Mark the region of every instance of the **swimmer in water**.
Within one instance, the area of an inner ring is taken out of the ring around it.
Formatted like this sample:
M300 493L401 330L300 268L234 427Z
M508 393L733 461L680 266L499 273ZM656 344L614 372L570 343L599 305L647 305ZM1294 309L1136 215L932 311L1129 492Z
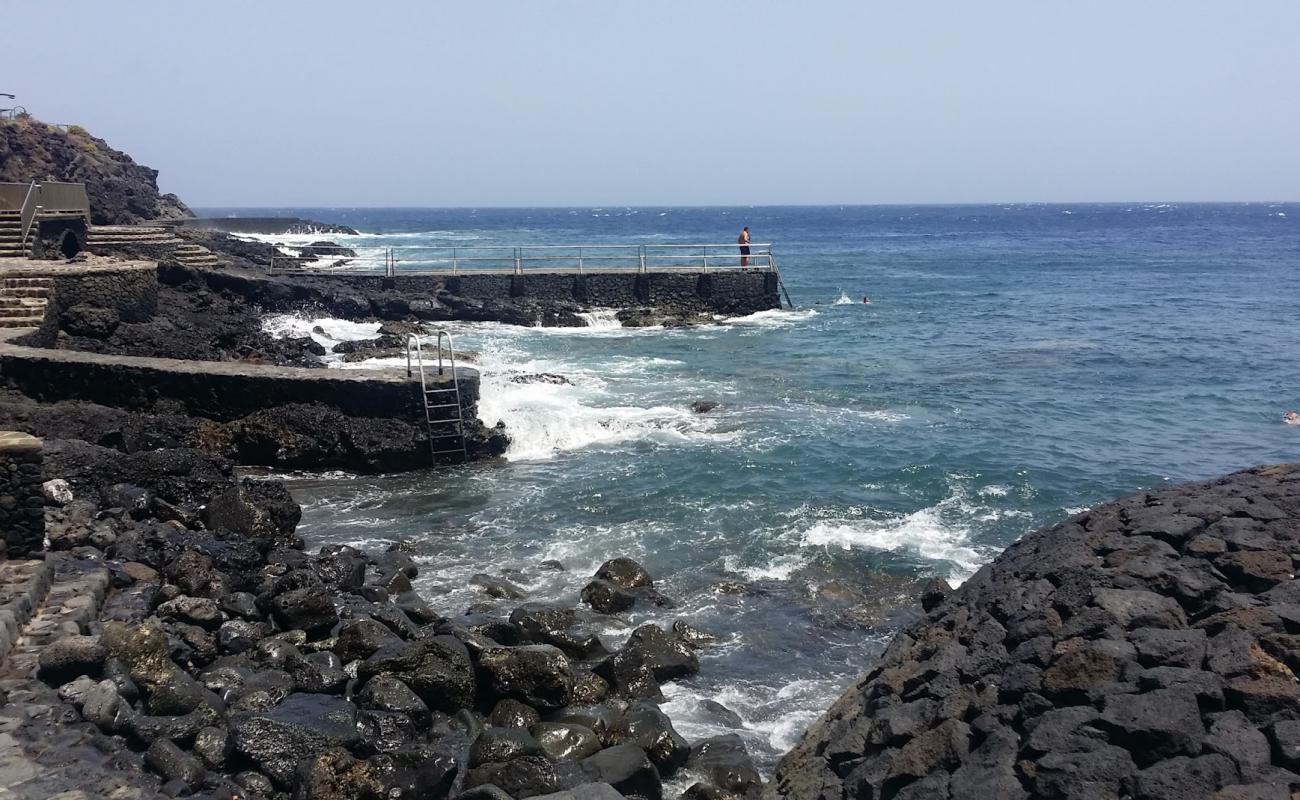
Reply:
M1284 416L1284 423L1288 425L1300 425L1300 414L1293 410L1288 410Z
M864 296L862 300L863 305L864 304L871 304L871 300L868 296Z

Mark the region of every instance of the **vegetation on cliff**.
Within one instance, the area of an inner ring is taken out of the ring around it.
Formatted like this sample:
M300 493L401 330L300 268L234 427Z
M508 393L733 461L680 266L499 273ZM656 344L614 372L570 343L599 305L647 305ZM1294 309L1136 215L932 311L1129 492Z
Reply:
M170 219L194 216L188 207L174 194L161 194L157 184L158 171L136 163L132 158L78 126L54 126L28 117L0 121L0 182L63 181L84 183L88 191L93 224L134 224L157 219Z

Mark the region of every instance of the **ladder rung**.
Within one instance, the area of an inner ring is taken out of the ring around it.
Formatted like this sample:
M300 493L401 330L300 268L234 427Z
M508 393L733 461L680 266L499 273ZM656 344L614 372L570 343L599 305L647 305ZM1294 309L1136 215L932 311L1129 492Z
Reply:
M460 406L456 403L430 404L426 403L426 409L451 408Z
M430 440L452 439L463 438L464 434L462 433L455 433L457 434L434 435L429 436Z
M449 393L458 391L456 387L450 388L434 388L432 389L426 388L425 391L426 394L440 393Z

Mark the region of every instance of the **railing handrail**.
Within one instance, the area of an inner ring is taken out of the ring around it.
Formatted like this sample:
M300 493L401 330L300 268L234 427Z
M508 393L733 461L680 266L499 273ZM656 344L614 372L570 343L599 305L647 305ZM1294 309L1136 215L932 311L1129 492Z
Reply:
M397 274L442 273L459 274L463 264L477 270L521 273L530 269L544 268L562 272L611 271L685 270L697 265L702 271L740 269L775 271L775 257L772 243L679 244L675 243L637 244L561 245L409 245L393 247L354 247L355 256L336 254L345 261L329 266L306 266L300 257L273 251L268 268L275 272L278 263L291 262L297 265L292 272L342 273L347 272L371 273L380 272L389 278ZM557 270L553 265L557 262L566 262L574 266ZM417 267L399 270L399 262Z

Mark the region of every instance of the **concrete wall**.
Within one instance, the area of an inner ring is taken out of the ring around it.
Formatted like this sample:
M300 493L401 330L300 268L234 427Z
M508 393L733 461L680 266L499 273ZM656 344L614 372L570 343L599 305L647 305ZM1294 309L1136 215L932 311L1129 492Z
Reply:
M20 557L43 549L45 532L44 519L44 500L42 486L42 442L38 438L19 432L0 432L0 533L3 537L8 557Z
M234 420L264 408L293 403L317 403L332 407L349 416L424 420L418 379L407 379L404 373L388 371L287 368L227 362L203 362L105 355L0 344L0 381L40 401L82 400L125 409L153 409L161 402L180 404L187 413L219 421ZM479 395L478 371L460 367L461 403L467 417L474 416Z

